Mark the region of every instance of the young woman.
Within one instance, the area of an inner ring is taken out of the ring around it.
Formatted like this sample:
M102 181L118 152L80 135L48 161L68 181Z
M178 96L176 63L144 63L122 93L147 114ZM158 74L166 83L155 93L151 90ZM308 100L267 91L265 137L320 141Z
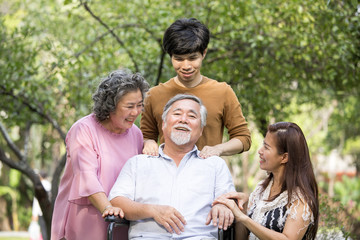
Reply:
M294 123L286 122L279 122L269 126L263 145L258 152L260 157L260 168L268 172L268 177L259 183L248 199L245 193L234 192L225 194L218 198L214 203L222 203L227 205L233 212L235 216L237 232L236 239L274 239L278 240L285 239L315 239L318 226L319 208L317 183L314 174L305 137L299 126ZM243 203L248 201L247 210L247 215L243 213ZM248 231L240 231L245 226ZM237 205L233 199L239 200Z

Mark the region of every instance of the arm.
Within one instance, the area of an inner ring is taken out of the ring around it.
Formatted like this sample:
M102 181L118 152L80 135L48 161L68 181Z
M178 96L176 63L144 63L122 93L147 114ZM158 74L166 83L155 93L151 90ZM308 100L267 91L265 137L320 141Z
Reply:
M125 197L119 196L114 198L110 201L112 205L119 207L126 210L124 211L126 219L131 220L139 220L148 218L152 218L159 224L165 227L168 232L173 233L174 231L178 234L184 231L184 226L186 223L185 218L174 208L169 206L148 204L144 204L133 201Z
M267 228L256 222L249 217L240 210L233 200L225 199L218 199L218 202L224 204L230 208L233 212L235 216L236 222L242 223L248 230L254 234L260 239L286 240L300 240L304 235L306 231L309 224L310 220L303 220L302 215L304 211L304 204L301 202L294 202L295 205L300 204L296 208L297 210L295 214L297 216L294 218L288 216L285 225L283 232L281 233L275 231Z
M156 156L154 155L158 155L158 147L157 142L159 134L158 125L157 127L158 122L157 118L156 118L152 104L153 104L152 95L153 89L148 92L146 99L145 97L144 106L144 110L141 115L140 124L140 128L143 134L144 140L143 154L151 155Z
M243 151L244 149L243 143L238 139L237 138L233 138L226 142L213 146L206 146L201 150L200 155L202 158L206 158L212 156L228 156L236 154Z
M119 215L122 219L124 216L124 212L120 208L112 206L110 202L106 196L104 192L99 192L94 194L93 194L88 197L89 201L97 208L102 215L103 218L108 215Z

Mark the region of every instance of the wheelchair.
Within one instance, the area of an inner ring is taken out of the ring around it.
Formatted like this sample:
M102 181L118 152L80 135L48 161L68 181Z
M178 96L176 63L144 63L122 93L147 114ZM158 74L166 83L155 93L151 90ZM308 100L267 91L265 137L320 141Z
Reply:
M113 232L116 227L124 227L128 228L129 226L129 221L125 219L120 218L119 216L109 215L105 217L105 221L109 223L107 231L107 240L116 240L114 239L113 238ZM234 240L235 238L234 224L232 224L226 231L222 229L218 229L218 240Z

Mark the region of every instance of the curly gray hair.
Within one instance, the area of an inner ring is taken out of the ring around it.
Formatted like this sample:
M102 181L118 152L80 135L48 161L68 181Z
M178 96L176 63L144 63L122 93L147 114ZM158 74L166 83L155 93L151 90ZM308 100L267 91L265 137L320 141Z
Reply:
M102 80L92 98L94 102L93 111L99 121L103 121L109 117L110 113L115 111L117 104L122 97L128 93L134 91L140 90L144 100L146 92L149 90L149 85L143 77L138 73L132 74L130 70L126 69L122 69L120 70L116 70L110 73L106 78Z

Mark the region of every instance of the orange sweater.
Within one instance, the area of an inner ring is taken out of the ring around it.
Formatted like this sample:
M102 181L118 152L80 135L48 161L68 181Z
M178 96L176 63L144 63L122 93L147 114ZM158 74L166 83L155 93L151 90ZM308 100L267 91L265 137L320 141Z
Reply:
M150 89L145 100L144 112L142 113L140 127L145 139L152 139L156 141L160 138L160 143L164 142L162 130L162 121L161 117L164 107L168 100L177 94L183 93L186 94L192 94L200 98L207 109L208 112L206 125L201 136L196 144L200 151L205 145L212 146L222 143L224 125L228 130L230 139L237 138L243 143L244 151L250 150L251 142L251 138L247 123L243 115L240 103L231 87L226 83L213 80L203 76L202 82L194 88L186 88L177 84L173 78Z

